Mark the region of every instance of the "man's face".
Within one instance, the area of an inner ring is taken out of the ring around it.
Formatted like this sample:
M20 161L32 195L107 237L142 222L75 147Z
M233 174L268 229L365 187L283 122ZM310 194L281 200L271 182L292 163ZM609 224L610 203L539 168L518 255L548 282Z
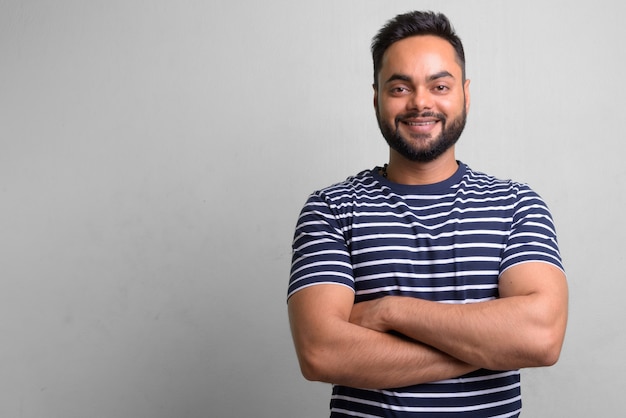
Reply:
M390 147L409 160L424 162L433 161L453 146L463 131L469 106L469 80L463 82L462 69L456 58L455 50L446 40L433 36L415 36L406 38L391 45L384 54L381 68L378 77L378 88L375 88L374 104L380 129Z

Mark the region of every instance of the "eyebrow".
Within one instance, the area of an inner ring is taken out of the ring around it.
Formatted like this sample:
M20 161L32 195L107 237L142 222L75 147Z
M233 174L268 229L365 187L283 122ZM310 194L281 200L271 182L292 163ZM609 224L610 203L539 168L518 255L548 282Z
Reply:
M397 73L392 75L386 80L385 84L389 83L396 80L408 82L412 82L412 78L407 75ZM450 77L454 79L455 77L449 72L444 70L434 74L428 76L427 79L428 82L436 80L442 78Z
M427 79L429 81L433 81L438 79L443 78L449 77L454 79L455 77L449 72L444 70L444 71L439 72L429 76Z

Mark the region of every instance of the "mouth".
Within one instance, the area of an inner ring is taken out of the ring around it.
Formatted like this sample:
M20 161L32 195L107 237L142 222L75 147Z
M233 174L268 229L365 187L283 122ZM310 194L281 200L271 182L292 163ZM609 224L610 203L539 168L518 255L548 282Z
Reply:
M426 134L431 133L440 122L440 120L435 118L412 118L399 121L407 127L410 132L420 134Z
M439 121L434 120L432 121L425 121L421 122L411 121L404 121L402 122L409 126L424 126L433 125Z

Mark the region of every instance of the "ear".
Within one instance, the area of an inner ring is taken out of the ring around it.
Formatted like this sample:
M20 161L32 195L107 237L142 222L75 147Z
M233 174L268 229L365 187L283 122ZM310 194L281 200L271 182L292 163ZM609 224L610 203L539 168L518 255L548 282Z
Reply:
M470 87L470 80L466 79L463 87L464 91L465 103L465 107L466 113L469 113L471 99L469 85Z
M373 102L374 108L378 113L378 90L375 84L372 84L372 86L374 91Z

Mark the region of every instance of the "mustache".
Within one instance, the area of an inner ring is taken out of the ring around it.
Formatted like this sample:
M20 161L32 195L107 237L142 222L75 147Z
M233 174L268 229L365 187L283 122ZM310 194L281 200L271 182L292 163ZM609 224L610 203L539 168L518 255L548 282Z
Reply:
M425 112L409 112L402 114L397 115L395 118L396 127L400 123L407 120L411 119L422 118L436 118L441 120L445 124L447 118L443 114L430 111Z

